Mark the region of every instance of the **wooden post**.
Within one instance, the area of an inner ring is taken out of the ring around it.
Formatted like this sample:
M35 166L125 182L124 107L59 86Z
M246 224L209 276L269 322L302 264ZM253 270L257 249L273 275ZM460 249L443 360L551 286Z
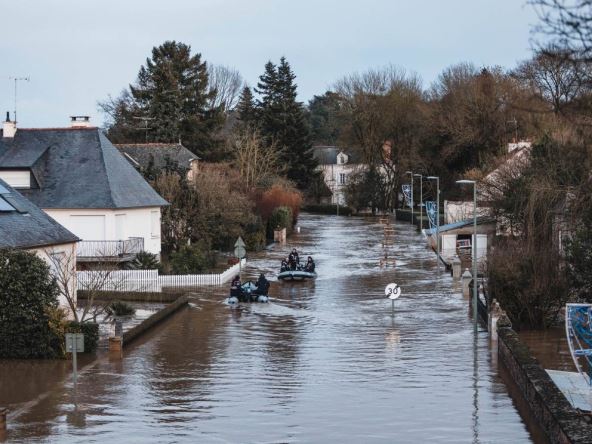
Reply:
M109 337L109 352L110 356L112 356L120 358L122 357L123 348L122 337L114 336L116 337Z

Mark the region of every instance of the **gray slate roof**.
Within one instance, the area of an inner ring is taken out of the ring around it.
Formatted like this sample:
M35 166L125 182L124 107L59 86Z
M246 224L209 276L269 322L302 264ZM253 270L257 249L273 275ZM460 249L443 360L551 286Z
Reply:
M313 149L313 157L317 160L320 165L331 165L337 164L337 155L343 151L348 157L348 164L354 164L358 163L358 156L354 153L336 146L314 146Z
M125 154L127 159L134 166L146 169L152 160L154 167L158 170L164 168L168 161L181 168L189 169L191 160L199 160L199 157L190 151L181 144L177 143L173 144L157 143L147 143L143 144L115 144L119 151Z
M2 207L4 211L0 210L0 248L10 247L24 249L76 242L80 239L57 222L0 179L0 202L3 202Z
M11 169L24 168L32 170L37 183L31 190L22 190L20 192L40 208L99 208L103 209L160 206L169 204L159 196L136 170L111 143L98 128L59 128L57 129L18 129L13 139L0 138L0 169Z

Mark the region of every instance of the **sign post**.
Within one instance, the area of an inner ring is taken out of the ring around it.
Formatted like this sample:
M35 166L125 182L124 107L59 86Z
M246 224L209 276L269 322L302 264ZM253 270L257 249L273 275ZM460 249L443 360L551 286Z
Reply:
M81 333L66 333L65 337L66 341L66 352L72 353L73 365L73 376L74 382L76 385L77 377L77 352L84 352L84 335Z
M246 253L245 244L241 236L240 238L240 235L234 245L234 254L239 260L239 279L241 279L242 269L242 259L245 257Z
M401 294L401 288L398 284L394 283L389 283L385 288L385 294L392 302L392 313L394 317L394 304L395 300L399 298Z

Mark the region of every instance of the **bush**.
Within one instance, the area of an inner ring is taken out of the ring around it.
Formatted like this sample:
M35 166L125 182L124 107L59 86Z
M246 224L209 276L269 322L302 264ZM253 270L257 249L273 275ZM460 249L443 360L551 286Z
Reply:
M338 204L310 204L303 207L302 210L312 213L332 215L336 215ZM339 215L350 216L354 213L352 208L348 206L339 205Z
M56 348L56 337L50 326L50 311L58 306L57 298L59 291L54 279L50 276L49 267L43 260L34 254L17 250L5 249L0 251L0 358L17 358L21 359L36 358L54 358L60 356L60 350Z
M265 191L259 198L257 203L257 207L263 219L268 221L272 217L275 210L280 207L288 207L291 211L292 222L291 225L295 225L299 214L302 198L300 192L285 185L276 184L272 186L270 190Z
M178 251L171 254L170 259L170 264L174 274L190 274L199 273L215 265L215 257L212 252L207 249L204 244L202 242L191 245L182 246Z
M160 264L157 256L149 252L143 251L137 253L133 261L130 262L127 267L128 269L147 270L159 269Z
M283 206L275 209L268 220L267 229L267 234L268 238L273 238L273 231L279 229L286 228L287 233L291 233L293 225L292 224L293 221L291 209L287 207Z
M495 298L507 313L513 324L518 328L524 327L537 328L546 327L554 323L559 312L567 300L567 288L564 273L558 273L560 258L551 248L544 251L530 251L518 241L507 241L493 249L488 256L488 296L490 300Z
M257 223L252 223L248 224L244 229L243 237L248 251L256 251L260 250L265 247L266 243L266 227L259 221L255 222Z
M121 301L113 301L108 306L107 310L111 316L130 316L135 313L135 309L129 304L125 302Z
M80 323L73 321L69 321L66 326L66 333L82 333L84 336L84 353L93 353L97 350L99 337L99 324L91 322L86 322Z

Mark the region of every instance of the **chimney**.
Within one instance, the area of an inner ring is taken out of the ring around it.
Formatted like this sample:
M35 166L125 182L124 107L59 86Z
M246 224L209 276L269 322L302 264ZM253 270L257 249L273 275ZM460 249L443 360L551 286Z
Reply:
M71 128L88 128L92 126L90 122L90 116L70 116L71 121L70 124Z
M6 120L3 124L3 132L2 134L3 138L14 138L17 129L16 126L16 122L11 121L10 118L9 112L7 110L6 116Z

